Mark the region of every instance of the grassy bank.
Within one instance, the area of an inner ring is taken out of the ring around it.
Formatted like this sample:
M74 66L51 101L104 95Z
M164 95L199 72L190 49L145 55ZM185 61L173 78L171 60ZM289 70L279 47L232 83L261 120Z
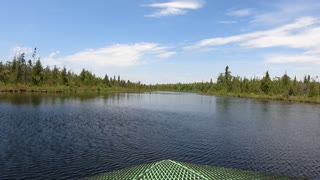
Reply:
M15 84L17 85L0 85L0 93L30 93L49 94L53 94L51 93L58 94L62 93L65 94L75 94L82 93L99 92L104 93L125 92L145 92L149 90L145 88L129 87L119 87L115 86L109 87L99 87L101 86L88 87L84 86L80 87L60 86L32 86L20 84Z
M81 87L59 86L32 86L20 84L15 85L0 85L0 93L24 93L47 94L76 94L99 93L116 93L135 92L139 93L140 92L144 92L153 91L147 87L141 88L133 87L135 88L123 87L102 87L96 86L98 87L84 87L86 86ZM209 92L195 91L185 91L173 90L171 89L166 91L179 92L184 92L201 94L206 95L220 96L229 97L247 98L254 99L271 100L280 101L297 102L310 103L315 103L320 104L320 97L296 96L273 95L246 93L219 92L207 91Z
M260 94L250 93L241 93L225 92L221 92L211 91L203 92L199 90L182 90L184 91L171 89L164 90L166 89L161 89L161 91L179 92L190 93L194 93L204 95L214 96L231 97L243 98L254 99L266 100L279 101L297 102L308 103L313 103L320 104L320 96L315 97L301 96L295 96L275 95Z
M206 93L202 93L200 94L219 96L231 97L246 98L255 99L268 100L281 101L296 102L311 103L315 103L320 104L320 97L316 97L298 96L293 96L275 95L256 94L250 93L251 94L240 93L242 94L231 93L226 93L212 92L208 92Z

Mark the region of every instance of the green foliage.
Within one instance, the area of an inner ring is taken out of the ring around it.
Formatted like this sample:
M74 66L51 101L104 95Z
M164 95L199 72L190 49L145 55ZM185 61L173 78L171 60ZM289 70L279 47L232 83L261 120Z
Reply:
M225 71L224 81L225 79L224 83L226 84L229 84L232 78L231 73L229 70L229 66L226 66Z
M109 87L110 85L110 83L108 75L106 74L103 80L104 84Z
M266 94L268 94L270 92L271 86L271 81L268 70L265 75L261 81L261 85L260 87L262 91Z
M319 85L314 81L310 83L308 95L310 97L314 97L319 96Z
M272 78L267 70L264 77L261 79L255 77L250 79L244 78L237 76L232 76L229 67L227 66L224 73L219 73L216 83L213 83L211 79L210 82L193 83L185 84L178 83L178 84L159 84L152 86L152 89L157 90L171 91L190 92L196 92L209 94L226 95L230 95L250 97L280 97L286 99L298 97L320 97L320 83L314 80L311 82L312 79L310 75L306 75L303 81L298 81L296 77L292 80L286 73L281 77L276 77Z
M60 74L61 78L61 84L67 86L68 86L68 84L67 71L65 67L64 67L61 72L61 76Z
M83 69L79 75L75 74L71 70L67 71L66 67L60 69L56 66L52 69L49 67L43 68L39 57L35 63L35 59L37 58L37 49L35 48L32 56L33 60L25 61L25 54L23 53L18 56L14 57L12 61L8 61L4 65L0 60L0 84L3 84L9 87L13 86L18 87L22 84L24 84L24 88L28 86L37 87L45 86L46 88L51 87L69 87L75 89L83 87L84 88L92 88L96 90L101 90L101 88L123 89L126 88L141 90L145 90L150 88L143 84L139 83L133 83L129 81L121 80L120 76L114 76L114 78L110 78L106 75L103 79L99 77L87 70Z
M52 70L50 67L43 68L40 58L35 62L37 49L34 49L33 57L33 61L25 59L25 54L23 53L13 58L12 61L7 61L5 64L0 60L0 83L1 87L10 87L15 86L19 88L22 84L24 88L28 86L35 87L59 87L76 89L87 88L92 88L96 90L107 89L116 89L120 91L124 89L147 90L177 91L182 92L194 92L210 94L243 96L248 97L254 97L258 96L265 97L271 97L291 99L297 99L305 97L312 98L317 97L319 100L320 92L320 83L316 81L317 77L312 79L310 75L305 75L303 81L298 81L295 76L292 80L285 72L284 76L271 78L269 72L267 71L262 79L256 78L242 78L238 76L232 76L228 65L226 67L223 73L219 73L216 82L211 79L207 82L182 83L172 84L159 84L147 86L139 82L135 83L128 81L122 80L119 75L109 76L106 74L104 78L96 77L96 75L84 68L79 75L74 73L70 69L68 72L65 67L60 70L56 65Z
M43 79L43 76L44 74L42 65L39 58L36 62L35 66L32 69L31 75L32 79L32 83L35 85L39 85Z
M225 80L225 75L224 77L223 73L220 73L217 79L217 83L220 84L224 84Z

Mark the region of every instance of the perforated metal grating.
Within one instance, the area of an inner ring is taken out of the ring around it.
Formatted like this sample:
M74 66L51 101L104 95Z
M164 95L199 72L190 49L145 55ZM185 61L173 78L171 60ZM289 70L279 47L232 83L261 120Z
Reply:
M203 180L219 180L223 179L236 180L246 180L250 179L261 180L272 180L277 179L282 180L299 179L303 178L295 178L286 176L274 175L262 173L258 173L254 172L235 169L216 167L213 166L199 165L188 163L169 160L165 160L157 162L135 166L130 168L102 174L90 177L84 179L91 180L116 180L120 179L129 180L151 180L155 179L178 180L182 179Z

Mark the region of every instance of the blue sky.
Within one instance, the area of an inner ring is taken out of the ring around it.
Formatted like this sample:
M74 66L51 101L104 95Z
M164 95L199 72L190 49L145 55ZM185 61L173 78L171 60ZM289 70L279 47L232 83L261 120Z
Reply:
M25 52L29 58L34 47L38 47L38 53L44 66L54 66L65 67L79 73L82 68L86 68L102 77L106 74L110 76L121 74L122 78L147 83L167 83L205 81L215 80L219 73L224 71L224 67L228 64L233 75L245 76L249 78L255 76L261 77L268 69L272 77L282 75L286 72L291 76L296 75L301 79L306 73L314 77L319 76L320 60L320 1L314 0L275 0L263 1L241 0L223 1L195 0L81 0L74 1L68 0L45 1L41 0L1 0L0 5L0 60L4 62L11 59L18 53Z

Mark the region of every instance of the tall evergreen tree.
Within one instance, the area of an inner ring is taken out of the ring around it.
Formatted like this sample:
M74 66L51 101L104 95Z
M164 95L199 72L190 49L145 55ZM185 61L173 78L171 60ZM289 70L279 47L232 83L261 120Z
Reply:
M224 75L225 79L225 83L228 84L230 82L231 78L231 72L229 70L229 66L226 66L225 71L225 77Z
M32 70L32 80L33 84L37 85L41 84L40 83L43 79L43 68L40 60L39 58L36 62L36 63Z
M68 84L67 71L65 67L64 67L61 72L61 82L62 80L61 84L63 85L66 85L67 87Z
M268 70L265 75L261 81L261 86L260 86L262 91L266 94L268 94L270 91L271 85L271 81L270 76Z
M107 74L106 74L103 80L106 86L110 86L109 78Z

